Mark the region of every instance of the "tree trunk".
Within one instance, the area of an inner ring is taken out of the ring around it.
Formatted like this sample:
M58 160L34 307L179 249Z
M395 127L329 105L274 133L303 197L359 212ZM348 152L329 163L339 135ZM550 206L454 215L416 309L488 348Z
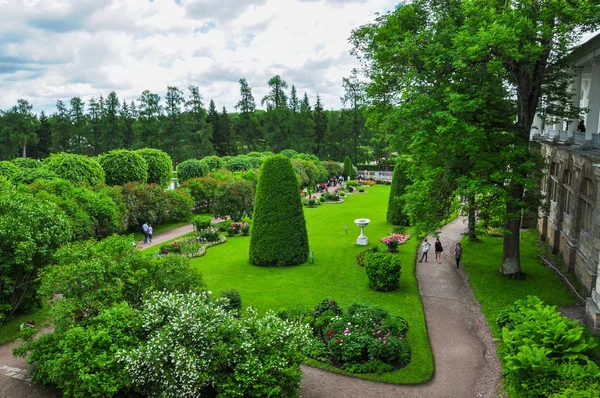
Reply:
M26 142L23 143L22 153L22 157L25 158L27 157Z
M518 184L511 189L511 197L507 198L506 211L508 218L504 224L504 228L509 232L504 237L503 255L501 269L503 275L518 278L521 276L520 257L520 235L521 217L520 208L514 204L522 200L524 189L522 185Z
M476 223L476 212L475 199L474 195L470 195L468 199L469 204L468 205L468 233L469 241L474 242L478 240L475 229Z

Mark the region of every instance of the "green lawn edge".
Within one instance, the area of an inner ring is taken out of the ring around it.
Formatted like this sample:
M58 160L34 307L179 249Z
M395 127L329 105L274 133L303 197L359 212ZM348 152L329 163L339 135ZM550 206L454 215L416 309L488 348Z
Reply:
M403 263L399 289L393 292L382 293L370 290L364 269L357 265L355 255L366 248L354 244L360 231L353 222L356 218L370 218L371 222L365 230L371 245L381 245L379 239L388 234L392 225L386 222L386 216L389 186L375 186L369 188L369 195L352 195L344 198L345 203L334 206L322 206L304 209L309 235L310 250L315 250L315 262L292 267L266 268L251 266L248 262L249 239L237 236L229 239L226 244L213 247L205 256L190 260L202 273L208 289L218 294L224 290L235 288L240 291L244 307L252 306L262 313L271 311L306 309L312 310L319 301L329 298L337 301L345 309L353 302L373 304L386 309L393 314L402 316L410 323L407 338L412 348L412 359L409 365L396 371L382 374L351 374L327 364L307 359L308 365L356 378L395 384L421 384L430 380L434 371L433 361L422 303L415 274L415 265L419 241L415 235L400 248L400 256Z

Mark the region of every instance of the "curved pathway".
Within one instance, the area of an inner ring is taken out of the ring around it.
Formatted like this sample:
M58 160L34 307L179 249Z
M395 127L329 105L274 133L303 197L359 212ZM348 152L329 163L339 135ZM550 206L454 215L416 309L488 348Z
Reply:
M352 378L309 367L303 365L304 377L300 393L303 398L340 398L344 397L369 398L403 398L463 398L476 397L495 398L499 396L500 367L489 327L481 312L479 303L475 300L462 267L457 270L452 255L453 247L466 231L466 226L463 218L459 218L443 228L440 237L444 250L441 264L436 264L433 249L433 237L428 237L432 247L428 261L417 264L416 274L423 302L431 347L433 352L435 371L431 381L423 385L407 386L379 383ZM37 398L56 397L61 395L31 384L24 372L28 367L24 359L12 357L11 350L17 343L0 346L0 398L15 398L28 397ZM156 236L152 243L140 247L152 246L192 231L191 223Z
M497 398L500 375L500 367L490 329L481 311L479 303L475 300L462 267L457 270L452 253L455 245L466 231L466 225L463 218L459 218L443 228L440 237L444 250L441 264L436 264L433 247L434 237L427 237L432 246L429 256L428 262L417 263L416 274L424 306L428 332L434 359L434 375L431 381L423 385L405 386L371 382L344 376L305 366L303 368L305 375L302 389L300 393L303 398L328 398L357 397L398 398L402 397L419 398L459 398L478 397Z

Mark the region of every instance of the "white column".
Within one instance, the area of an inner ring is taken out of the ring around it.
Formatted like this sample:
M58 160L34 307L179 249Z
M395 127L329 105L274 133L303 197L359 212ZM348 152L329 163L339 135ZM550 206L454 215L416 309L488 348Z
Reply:
M591 140L592 134L596 134L599 132L600 110L600 60L594 59L592 68L591 77L589 97L589 111L587 119L586 132L585 140Z
M574 107L580 107L581 93L581 77L583 68L579 67L575 67L573 70L574 74L575 74L573 83L572 84L572 103ZM567 138L573 138L573 133L576 129L579 122L578 118L577 120L571 121L570 122L567 128Z

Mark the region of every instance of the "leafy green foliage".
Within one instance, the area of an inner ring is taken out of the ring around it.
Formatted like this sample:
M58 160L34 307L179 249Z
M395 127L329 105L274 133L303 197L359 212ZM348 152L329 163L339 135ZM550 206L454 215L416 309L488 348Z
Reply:
M36 365L32 373L34 383L56 387L62 390L64 396L83 397L110 397L128 390L131 385L131 381L125 369L124 364L119 361L117 354L122 351L132 349L139 344L139 339L133 331L140 329L140 320L136 313L127 303L123 302L99 311L98 316L91 318L84 326L75 326L62 333L53 333L42 335L39 339L26 343L15 350L16 355L24 355L30 351L28 362Z
M210 170L208 165L205 161L201 160L193 159L189 159L178 164L176 168L177 170L177 176L180 183L182 183L192 178L201 177L206 176Z
M214 201L217 195L217 190L224 182L233 177L229 176L224 179L219 179L209 176L197 177L186 180L181 186L182 189L188 191L194 200L194 208L199 210L210 211L214 205Z
M232 172L237 171L245 171L250 170L254 168L260 167L262 159L257 157L251 157L243 155L239 155L226 161L225 168Z
M13 175L12 180L15 185L24 184L30 184L37 180L50 180L59 178L59 176L54 172L44 167L39 167L35 168L22 168L17 174Z
M182 221L189 220L192 216L192 208L194 203L192 197L185 191L181 189L174 189L165 191L167 197L168 205L168 215L167 219L169 222L174 221Z
M103 189L95 190L84 187L77 187L69 181L61 179L38 180L27 186L18 187L20 191L30 193L42 199L55 202L65 213L69 217L74 239L87 239L91 237L104 237L123 230L124 224L122 210L114 201L110 190Z
M251 216L254 204L254 184L245 180L241 179L227 182L218 187L214 203L214 213L215 217L224 218L228 216L235 221L239 221L245 216Z
M180 189L170 191L166 191L161 187L155 184L127 183L122 189L122 194L123 202L126 208L127 218L127 226L131 229L137 231L145 221L154 224L160 224L175 221L184 221L191 218L191 209L193 205L193 201L187 192Z
M53 251L71 239L72 235L71 226L66 215L60 210L56 204L36 198L31 195L15 192L8 192L0 195L0 276L0 321L23 308L31 307L37 305L36 286L36 281L40 269L46 267L51 261Z
M193 221L194 226L196 231L198 231L202 229L210 227L212 223L212 217L208 216L196 216Z
M290 160L283 156L279 155L266 159L263 165L257 189L254 211L254 221L252 229L249 255L251 264L262 266L272 266L295 265L305 262L308 257L308 238L300 194L296 181L296 177Z
M146 161L148 178L146 182L150 184L154 183L164 188L167 188L171 182L173 175L172 171L173 167L171 157L166 152L152 148L143 148L145 149L136 150L135 153L141 156Z
M298 152L294 150L290 149L285 149L281 151L280 154L287 157L291 159L292 158L296 155L298 154Z
M234 288L222 291L221 297L228 300L227 304L223 303L223 308L228 311L231 311L235 313L240 313L242 306L242 299L240 294L238 290Z
M22 169L35 169L41 167L42 167L42 163L38 160L30 158L26 158L20 157L21 158L16 158L12 160L12 164L13 163L17 166Z
M600 383L600 367L591 360L592 351L597 347L597 343L582 326L575 321L571 321L559 314L554 306L548 306L535 296L530 296L525 300L518 300L513 307L502 313L497 320L503 326L502 337L503 344L500 351L504 364L504 373L509 391L519 396L528 397L549 396L560 392L566 388L584 388L588 383Z
M362 251L356 256L358 265L362 267L366 266L365 265L365 255L369 253L375 253L379 252L379 247L375 245L374 245Z
M92 186L105 182L105 173L102 166L96 159L81 155L67 153L63 153L54 154L44 160L43 165L46 168L54 172L60 177L75 183L83 183Z
M334 316L342 315L343 311L342 309L336 301L331 299L325 299L318 304L312 312L312 316L316 319L320 318L323 313L327 311L333 313Z
M120 356L134 384L143 393L151 396L174 397L186 396L261 397L278 397L293 396L299 387L302 376L300 365L303 359L300 349L308 340L307 329L287 322L270 313L261 318L251 308L238 318L224 307L227 303L212 299L205 293L174 294L164 293L151 294L139 313L142 317L143 333L149 337L136 348Z
M121 186L131 182L145 183L148 179L148 165L142 156L134 151L121 149L117 150L113 150L103 155L99 156L99 161L106 175L106 184L110 186L119 185Z
M401 261L396 255L389 253L383 253L373 252L364 254L364 265L369 281L369 287L375 290L385 292L394 290L398 288L401 270Z
M327 172L328 176L328 177L333 176L337 178L338 177L342 174L344 169L342 165L340 163L332 161L325 161L324 160L323 165Z
M406 169L405 165L402 161L398 161L395 166L392 181L388 206L387 219L388 222L394 225L400 225L404 226L409 225L409 219L404 210L405 201L404 196L406 188L411 183L406 173Z
M221 169L225 168L225 162L219 156L211 155L213 156L208 156L201 159L209 166L209 171L212 171Z

